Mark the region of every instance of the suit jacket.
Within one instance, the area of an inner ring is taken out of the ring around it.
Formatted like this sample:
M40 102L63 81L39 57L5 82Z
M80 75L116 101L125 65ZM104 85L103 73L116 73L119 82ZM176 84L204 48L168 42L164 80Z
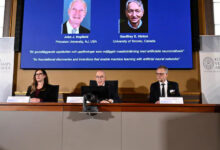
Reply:
M36 94L36 92L31 93L31 86L28 87L27 91L26 96L30 96L32 98L40 98L41 100L41 102L58 102L58 96L59 86L54 86L49 84L47 85L41 89L41 90L38 95L39 96L35 96Z
M120 99L118 95L118 87L116 87L112 84L111 83L113 82L109 81L106 81L105 83L105 87L107 87L108 91L109 96L108 94L109 99L113 99L114 103L120 103ZM97 82L95 80L91 80L90 82L90 86L97 86Z
M82 26L80 26L79 29L79 33L90 33L90 31L86 28ZM68 34L67 31L67 24L66 26L67 22L67 21L63 24L62 33L64 34Z
M150 91L150 97L149 101L152 103L154 103L159 100L159 98L161 95L160 90L160 86L159 82L155 82L151 84ZM180 95L178 85L178 83L170 81L168 81L168 85L167 92L168 97L179 97Z

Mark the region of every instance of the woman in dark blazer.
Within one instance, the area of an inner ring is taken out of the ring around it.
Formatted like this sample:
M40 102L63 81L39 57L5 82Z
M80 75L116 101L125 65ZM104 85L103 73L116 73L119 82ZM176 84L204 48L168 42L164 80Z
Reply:
M37 69L39 70L36 70L34 75L33 78L33 83L29 86L27 91L26 96L30 96L31 97L30 102L36 102L34 103L45 102L57 102L58 96L58 86L55 87L55 86L49 84L48 79L48 77L46 71L42 69Z

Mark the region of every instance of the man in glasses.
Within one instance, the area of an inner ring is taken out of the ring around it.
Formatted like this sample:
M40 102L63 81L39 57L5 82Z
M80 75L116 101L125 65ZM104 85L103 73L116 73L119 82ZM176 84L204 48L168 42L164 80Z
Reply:
M107 87L108 91L109 96L108 94L109 99L103 100L102 99L101 103L115 103L119 102L119 98L118 93L117 91L118 87L114 87L117 86L117 85L114 86L112 83L111 81L106 82L106 76L104 71L100 70L96 72L96 85L99 86L103 86Z
M156 71L156 77L158 81L151 84L150 91L150 102L152 103L159 104L159 97L179 97L180 95L178 85L178 83L170 81L167 80L168 74L168 68L165 66L159 66Z

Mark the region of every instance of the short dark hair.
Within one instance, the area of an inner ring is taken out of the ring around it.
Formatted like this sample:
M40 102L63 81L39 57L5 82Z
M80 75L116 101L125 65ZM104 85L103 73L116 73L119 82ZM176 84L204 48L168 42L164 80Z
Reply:
M164 69L167 74L168 72L168 68L166 66L162 65L161 65L156 69Z

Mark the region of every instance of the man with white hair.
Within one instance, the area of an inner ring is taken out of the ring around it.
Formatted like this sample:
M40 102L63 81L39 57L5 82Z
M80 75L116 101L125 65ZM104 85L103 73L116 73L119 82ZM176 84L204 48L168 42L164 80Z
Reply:
M68 12L69 19L63 24L63 28L62 33L65 34L74 34L85 33L89 33L90 31L86 28L81 25L81 24L87 13L87 5L85 1L83 0L74 0L70 3L69 7Z
M143 4L141 0L127 0L126 5L126 7L125 14L128 20L126 22L122 22L120 26L120 32L123 33L146 33L147 31L148 30L145 22L143 22L142 18L144 14L144 8Z

